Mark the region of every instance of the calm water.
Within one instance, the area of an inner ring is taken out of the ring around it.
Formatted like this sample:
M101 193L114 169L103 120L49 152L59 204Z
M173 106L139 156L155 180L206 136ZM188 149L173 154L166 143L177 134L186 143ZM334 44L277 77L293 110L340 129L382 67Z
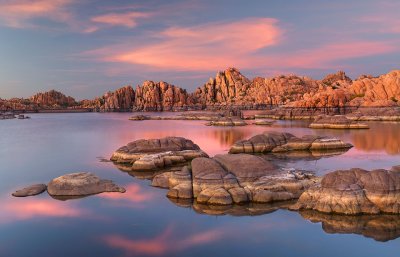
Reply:
M108 158L114 150L130 141L141 138L157 138L167 136L182 136L191 139L210 155L225 153L236 140L243 139L266 130L286 131L298 135L317 133L336 136L356 146L344 154L328 158L310 158L306 160L289 159L284 162L285 166L312 170L320 174L336 169L356 167L367 168L389 168L400 163L400 123L370 123L371 130L345 131L308 129L306 122L279 121L272 127L261 127L253 126L230 128L206 127L202 121L153 121L133 122L126 119L133 114L113 113L107 114L85 113L81 114L34 114L31 120L8 120L0 122L0 196L1 200L0 225L0 256L230 256L398 256L400 243L400 216L364 222L362 217L352 219L326 216L324 225L310 222L310 215L282 210L273 211L272 206L240 206L233 209L211 210L204 206L192 206L187 203L173 203L165 197L166 191L149 186L149 181L136 178L119 170L111 163L99 161L101 157ZM45 183L57 176L76 171L90 171L104 178L112 179L127 189L125 194L109 193L77 200L63 201L54 200L46 194L28 198L12 198L9 194L19 187L39 182ZM379 235L382 242L360 235L373 236ZM351 229L343 229L342 224L350 225ZM207 215L203 212L209 213L226 215Z

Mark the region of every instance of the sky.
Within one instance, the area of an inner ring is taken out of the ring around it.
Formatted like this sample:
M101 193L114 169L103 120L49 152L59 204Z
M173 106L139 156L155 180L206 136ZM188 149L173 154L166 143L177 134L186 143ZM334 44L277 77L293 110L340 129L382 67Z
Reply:
M318 79L329 73L343 70L354 79L363 74L379 75L400 68L400 20L399 15L400 1L396 0L284 0L185 0L33 0L0 0L0 98L25 97L52 89L58 90L79 100L93 98L128 84L134 87L146 80L158 81L162 80L192 91L203 84L218 71L234 66L250 79L257 76L267 77L282 74L293 74L309 76Z

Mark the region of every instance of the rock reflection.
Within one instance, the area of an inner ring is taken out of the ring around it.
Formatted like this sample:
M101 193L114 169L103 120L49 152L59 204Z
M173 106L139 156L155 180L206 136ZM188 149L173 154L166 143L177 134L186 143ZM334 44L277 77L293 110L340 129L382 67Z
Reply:
M219 145L223 146L224 147L229 147L233 145L236 142L245 138L249 137L252 133L248 130L241 130L229 128L222 128L220 129L216 129L211 131L210 133L214 139L215 138L218 141Z
M306 210L308 211L300 211L300 215L304 218L314 223L322 222L322 228L326 233L333 234L355 234L362 235L365 237L372 238L377 241L385 242L400 237L400 216L396 215L369 215L353 216L333 214L326 214L314 211Z
M210 205L197 203L196 201L185 199L176 199L168 198L171 202L177 206L185 208L192 208L196 213L200 214L216 216L226 215L237 216L254 216L266 214L271 213L279 209L286 209L294 203L294 201L287 201L277 202L269 204L265 204L251 203L240 205Z
M354 145L357 149L361 149L365 151L377 151L384 150L387 154L395 155L400 153L400 139L399 135L400 127L400 123L391 123L370 123L370 131L360 131L357 133L352 134L352 140Z

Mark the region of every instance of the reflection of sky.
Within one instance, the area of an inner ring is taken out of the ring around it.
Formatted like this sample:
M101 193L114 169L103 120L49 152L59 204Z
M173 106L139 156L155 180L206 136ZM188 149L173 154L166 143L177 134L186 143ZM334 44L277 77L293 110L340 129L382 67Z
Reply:
M226 152L235 140L246 138L266 130L286 131L298 135L314 133L332 134L354 144L354 148L340 156L312 161L288 162L288 166L306 167L323 173L336 168L362 167L367 168L387 168L399 162L399 154L388 155L386 146L377 144L373 150L355 141L379 137L396 140L394 133L400 124L387 123L380 134L380 126L371 125L371 130L351 131L312 130L299 127L305 123L279 121L272 127L251 126L232 128L206 127L202 121L151 121L135 122L127 121L128 114L113 113L109 114L89 114L33 114L31 120L13 120L1 122L0 131L0 143L0 153L1 167L0 196L3 211L0 215L0 253L7 256L48 255L56 251L58 256L85 255L105 256L118 255L140 256L145 255L207 256L212 253L222 256L243 256L250 252L257 256L275 255L284 256L315 256L361 255L368 256L396 256L399 250L398 239L384 244L355 235L329 235L324 233L320 224L311 224L295 212L279 211L269 214L252 217L212 216L200 215L191 209L177 207L165 198L166 191L149 186L149 181L136 179L119 170L111 163L98 162L97 156L108 158L115 149L134 139L175 135L190 138L210 155ZM45 194L29 198L11 198L10 193L17 188L39 182L46 182L59 175L80 170L93 172L105 178L111 179L128 189L125 194L111 193L65 202L52 199ZM19 242L28 242L19 248Z

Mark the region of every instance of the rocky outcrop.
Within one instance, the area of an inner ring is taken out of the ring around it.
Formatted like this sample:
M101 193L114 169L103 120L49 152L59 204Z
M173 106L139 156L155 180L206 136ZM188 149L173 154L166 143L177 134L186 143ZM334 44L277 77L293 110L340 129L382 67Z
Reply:
M223 155L217 155L213 158L196 158L191 163L191 168L185 166L180 172L171 173L169 177L169 188L168 197L188 199L194 198L198 204L223 205L239 204L250 202L265 203L269 203L277 201L289 200L298 198L303 191L313 185L319 180L311 174L303 173L298 171L284 172L270 162L258 156L243 154L234 155L228 154Z
M325 137L310 135L299 138L289 133L271 132L267 132L255 136L247 140L242 140L235 143L228 152L233 154L240 153L277 153L297 151L320 151L340 149L348 149L352 147L352 145L344 142L340 139Z
M106 192L117 192L124 193L125 189L116 185L112 181L108 180L103 180L93 174L86 172L81 172L77 173L73 173L61 176L56 178L48 183L47 190L50 195L54 197L74 197L91 195Z
M47 190L47 185L43 184L35 184L16 191L17 192L12 193L12 196L17 197L23 197L34 196L42 193Z
M45 93L40 93L28 99L20 99L0 100L0 110L24 110L70 108L87 108L99 111L129 110L150 111L189 110L206 109L228 109L235 105L243 109L256 109L276 105L294 108L324 108L319 114L342 114L335 111L327 111L326 108L365 107L394 107L400 105L400 70L395 70L378 77L363 76L353 81L342 71L327 75L323 80L316 80L308 77L292 75L282 75L270 78L257 77L252 80L248 79L235 68L229 68L224 71L218 72L214 78L210 78L208 82L198 88L192 93L188 93L183 89L165 82L146 81L134 90L130 85L91 100L84 100L78 103L72 98L53 90ZM292 116L301 116L299 112Z
M366 124L358 122L347 118L346 116L342 115L335 115L333 116L317 116L314 120L309 126L310 128L317 129L367 129L370 127Z
M145 171L152 171L162 169L171 166L184 164L197 157L201 157L208 156L199 147L190 140L180 137L168 137L160 139L136 140L120 148L112 154L111 161L116 163L128 165L130 170Z
M366 107L362 107L364 108L360 108L353 112L345 116L349 119L357 121L400 121L400 107L386 107L382 108Z
M40 108L62 108L71 107L77 105L77 103L74 98L65 95L60 92L54 90L50 90L50 91L43 93L39 93L33 96L29 99L31 103L38 104L36 105Z
M135 101L135 110L150 111L167 111L183 109L186 105L193 105L193 103L185 90L175 86L162 81L157 83L150 81L145 81L141 86L137 86L135 92L136 96Z
M400 214L400 173L381 169L379 170L368 171L361 169L352 169L350 170L341 170L330 173L323 177L320 185L309 189L303 193L296 204L291 208L298 210L309 209L327 213L336 213L352 215L365 214L377 214L381 213Z

